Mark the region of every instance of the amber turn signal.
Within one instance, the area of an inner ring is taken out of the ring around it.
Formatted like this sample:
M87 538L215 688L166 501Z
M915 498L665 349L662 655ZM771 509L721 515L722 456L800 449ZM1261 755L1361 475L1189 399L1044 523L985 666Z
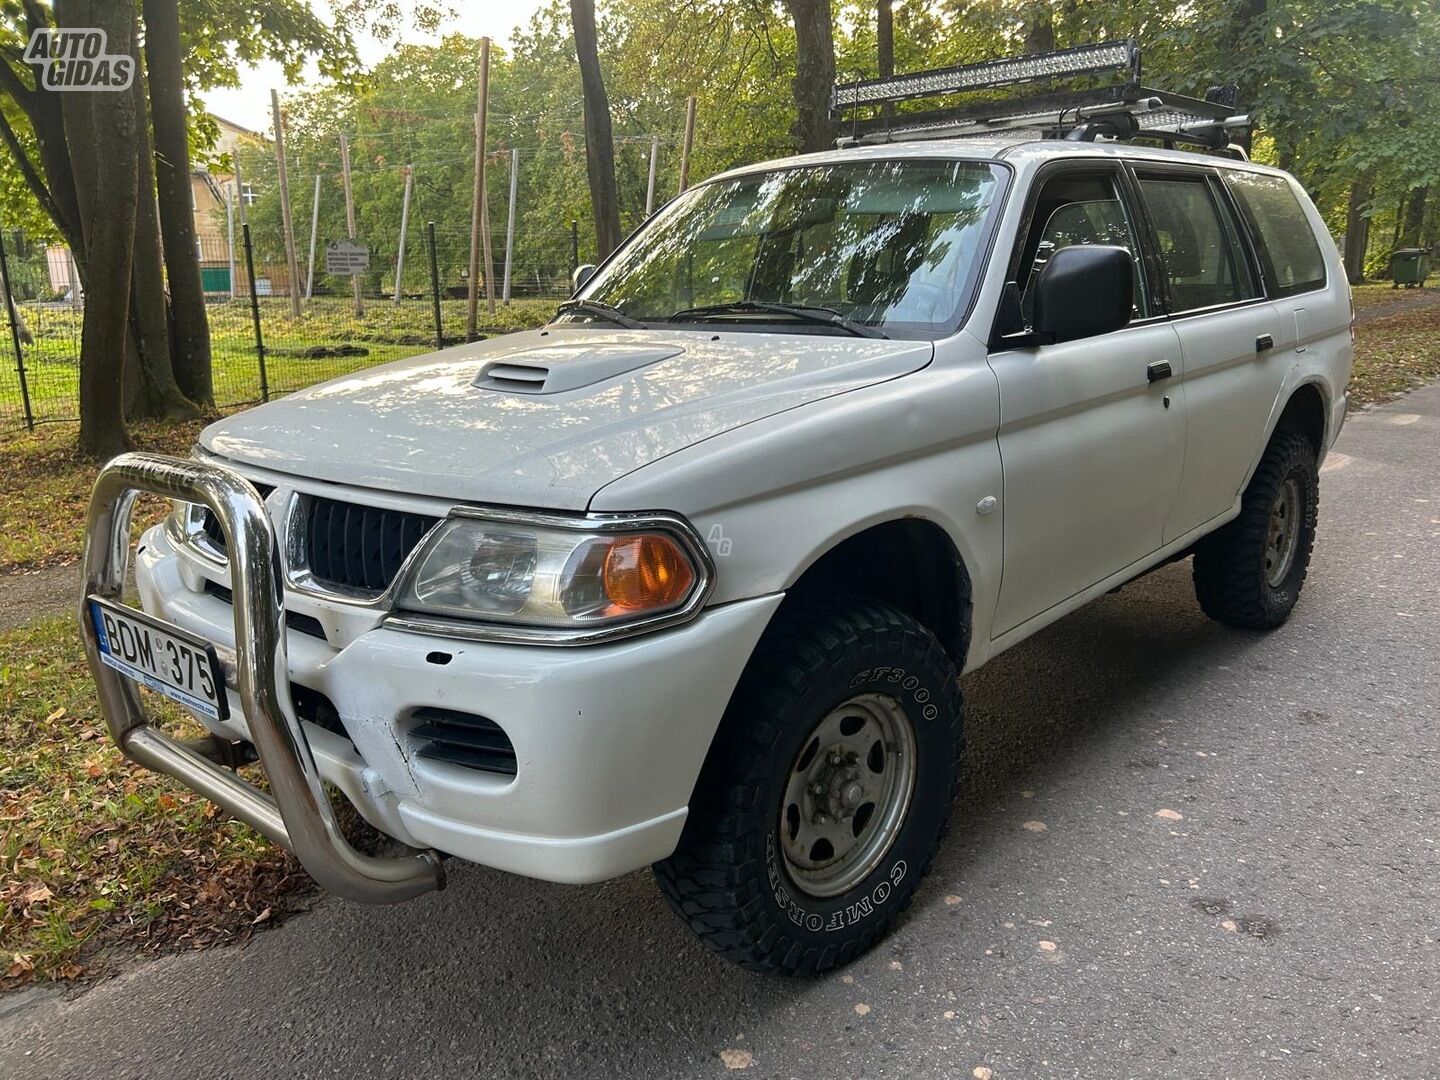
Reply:
M683 600L696 579L688 560L676 541L663 534L646 533L615 540L606 555L603 571L603 582L606 595L612 604L627 611L641 611L674 606Z

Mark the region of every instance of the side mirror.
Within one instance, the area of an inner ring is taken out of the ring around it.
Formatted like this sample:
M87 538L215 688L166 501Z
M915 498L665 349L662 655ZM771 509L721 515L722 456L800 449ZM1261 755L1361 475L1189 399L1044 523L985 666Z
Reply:
M1134 264L1130 251L1118 246L1077 245L1060 248L1051 254L1035 284L1032 321L1034 333L1056 343L1105 334L1124 327L1131 321L1133 310Z
M576 267L572 273L573 292L578 292L593 276L597 268L595 264L586 263Z

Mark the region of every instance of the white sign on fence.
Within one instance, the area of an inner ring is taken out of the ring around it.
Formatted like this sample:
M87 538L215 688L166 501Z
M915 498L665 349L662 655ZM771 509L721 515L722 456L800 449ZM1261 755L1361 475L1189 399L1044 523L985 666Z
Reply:
M367 271L369 263L369 250L367 245L355 239L331 240L326 244L326 272L332 275L343 276L351 276Z

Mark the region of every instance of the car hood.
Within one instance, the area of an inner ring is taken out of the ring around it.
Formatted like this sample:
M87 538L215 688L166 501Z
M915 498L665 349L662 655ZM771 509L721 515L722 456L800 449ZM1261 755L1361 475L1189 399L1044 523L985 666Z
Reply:
M907 374L930 363L934 347L928 342L728 331L615 331L576 326L508 335L357 372L219 421L201 433L201 446L224 459L314 479L463 501L504 503L554 509L582 509L603 485L678 450L756 420L833 395Z

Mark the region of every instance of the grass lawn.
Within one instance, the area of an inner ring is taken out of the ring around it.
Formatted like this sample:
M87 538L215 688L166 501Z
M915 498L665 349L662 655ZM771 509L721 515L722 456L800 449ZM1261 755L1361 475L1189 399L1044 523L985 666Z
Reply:
M73 980L103 974L125 956L200 948L238 939L301 904L312 886L293 858L243 826L224 819L211 804L172 781L127 763L104 733L73 618L63 616L0 634L0 992L38 980ZM179 722L176 709L155 711Z
M351 371L434 350L435 344L433 305L427 300L367 300L363 316L356 316L350 298L318 297L304 305L300 318L292 317L287 299L261 299L261 324L266 347L266 382L270 395L284 394ZM63 305L22 305L24 318L35 344L23 348L32 413L39 419L75 419L81 312ZM261 380L250 303L243 299L209 306L216 399L222 409L261 401ZM541 325L553 314L558 301L525 299L498 306L493 316L481 303L478 316L478 332L490 336ZM0 431L23 423L23 407L14 362L0 363ZM465 340L466 301L446 300L441 303L446 345ZM352 355L334 355L341 346L357 351Z
M104 973L126 955L198 948L243 937L303 903L312 886L290 857L241 826L219 821L210 805L173 782L128 765L104 736L73 618L66 615L0 634L0 966L0 991L44 979L74 980ZM76 560L94 465L74 454L74 426L57 424L0 437L0 572ZM1359 326L1352 400L1357 406L1384 399L1440 374L1440 307L1386 314ZM142 448L183 454L192 443L199 425L137 428L135 439Z
M72 424L46 424L32 434L23 430L0 437L0 573L75 562L80 554L90 490L97 470L96 462L80 457L75 448L76 427ZM175 425L139 425L131 433L138 449L186 456L201 426L199 422ZM137 521L143 514L137 508Z

